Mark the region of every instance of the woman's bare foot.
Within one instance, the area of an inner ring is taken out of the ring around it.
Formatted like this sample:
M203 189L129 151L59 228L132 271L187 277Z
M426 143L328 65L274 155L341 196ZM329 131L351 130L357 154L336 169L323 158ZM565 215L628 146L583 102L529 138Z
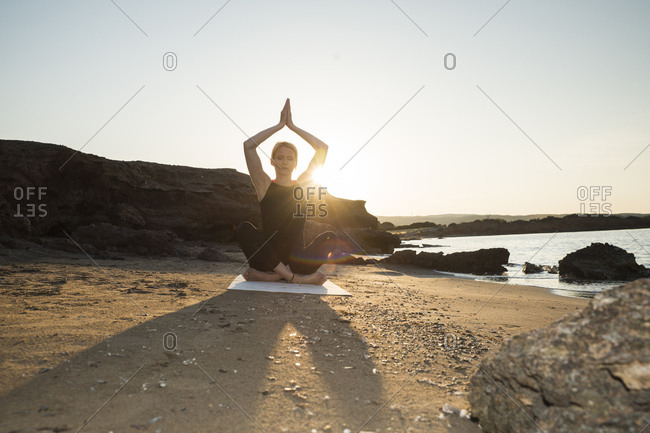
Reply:
M327 277L322 273L317 271L313 273L308 275L295 274L293 281L293 283L301 284L305 284L322 285L327 281Z
M266 272L260 271L253 268L248 268L242 275L246 281L262 281L273 282L278 281L283 278L278 274L272 271Z

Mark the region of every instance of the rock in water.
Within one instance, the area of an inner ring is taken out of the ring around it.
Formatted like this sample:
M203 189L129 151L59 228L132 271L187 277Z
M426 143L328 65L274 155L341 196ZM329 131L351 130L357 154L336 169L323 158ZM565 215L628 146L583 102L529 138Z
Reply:
M386 263L402 265L405 264L412 264L416 257L416 251L408 249L407 250L403 250L395 252L392 255L381 260L381 262Z
M500 275L508 270L503 265L508 263L509 255L509 251L504 248L491 248L474 251L452 253L446 255L440 252L433 253L429 252L420 252L416 255L415 250L404 250L393 253L390 257L385 258L381 260L382 263L397 264L411 264L429 269L448 272L468 273L480 275Z
M544 270L543 266L537 265L527 262L525 262L522 271L524 274L528 274L539 273L543 272Z
M621 248L605 243L592 243L591 245L569 254L559 261L559 274L561 278L581 280L612 281L627 281L650 276L650 271L636 262L634 254L627 252Z
M642 279L598 294L582 312L570 314L548 327L515 336L481 362L478 370L471 380L470 402L473 416L477 417L486 432L529 432L542 431L558 433L591 432L608 433L641 432L650 422L650 280Z
M542 268L550 274L558 274L559 270L558 266L556 265L543 265Z
M441 271L452 272L469 273L479 275L500 275L508 270L503 265L508 263L510 252L504 248L488 248L475 251L453 253L442 256L434 268Z

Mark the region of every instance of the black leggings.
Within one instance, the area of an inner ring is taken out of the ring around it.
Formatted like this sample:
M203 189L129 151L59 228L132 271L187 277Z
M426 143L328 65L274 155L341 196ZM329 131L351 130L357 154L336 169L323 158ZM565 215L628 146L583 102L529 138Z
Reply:
M264 238L263 234L251 222L243 222L237 228L237 237L240 245L248 261L250 267L260 271L272 271L282 261L277 255L270 240ZM292 253L284 263L290 267L293 272L300 274L310 274L316 272L321 265L329 261L330 256L334 257L339 237L333 232L329 231L319 235L308 245L299 250Z

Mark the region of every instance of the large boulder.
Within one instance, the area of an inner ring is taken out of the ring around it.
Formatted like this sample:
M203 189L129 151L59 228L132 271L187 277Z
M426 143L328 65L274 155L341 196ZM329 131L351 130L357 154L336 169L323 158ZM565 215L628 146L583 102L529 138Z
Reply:
M507 270L503 265L508 263L509 255L509 251L504 248L492 248L488 249L482 249L475 251L451 253L446 255L440 252L421 252L416 255L415 251L411 250L404 250L394 253L390 256L381 260L382 263L397 264L411 264L425 268L448 272L467 273L479 275L500 275Z
M508 263L509 257L509 251L504 248L490 248L488 249L482 249L475 251L453 253L441 256L438 262L433 265L435 269L441 271L464 273L469 273L479 275L500 275L507 271L503 265Z
M402 250L392 253L390 256L383 259L380 261L383 263L395 264L402 265L406 264L407 265L413 264L416 258L417 254L414 250L406 249L407 250Z
M527 432L544 431L557 433L592 432L607 433L640 432L650 424L650 322L650 280L642 279L598 294L583 311L568 315L548 327L515 336L482 361L475 375L471 378L469 398L473 416L477 418L486 432Z
M330 225L338 229L348 228L363 229L370 229L377 230L379 223L376 217L367 212L365 205L366 201L362 200L353 200L336 197L328 192L323 199L324 206L319 209L326 211L324 216L317 215L315 219L320 222Z
M634 254L627 252L623 249L607 243L592 243L591 245L569 254L559 261L559 276L564 279L606 281L627 281L650 276L650 271L636 262Z

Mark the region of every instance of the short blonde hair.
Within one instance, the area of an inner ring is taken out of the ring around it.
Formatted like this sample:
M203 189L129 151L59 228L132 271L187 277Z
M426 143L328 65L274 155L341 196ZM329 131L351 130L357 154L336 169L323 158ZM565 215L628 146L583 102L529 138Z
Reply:
M288 148L293 151L296 161L297 161L298 156L298 152L296 146L289 142L284 141L280 141L275 144L272 150L271 155L271 160L275 159L275 156L277 152L281 147L285 147Z

